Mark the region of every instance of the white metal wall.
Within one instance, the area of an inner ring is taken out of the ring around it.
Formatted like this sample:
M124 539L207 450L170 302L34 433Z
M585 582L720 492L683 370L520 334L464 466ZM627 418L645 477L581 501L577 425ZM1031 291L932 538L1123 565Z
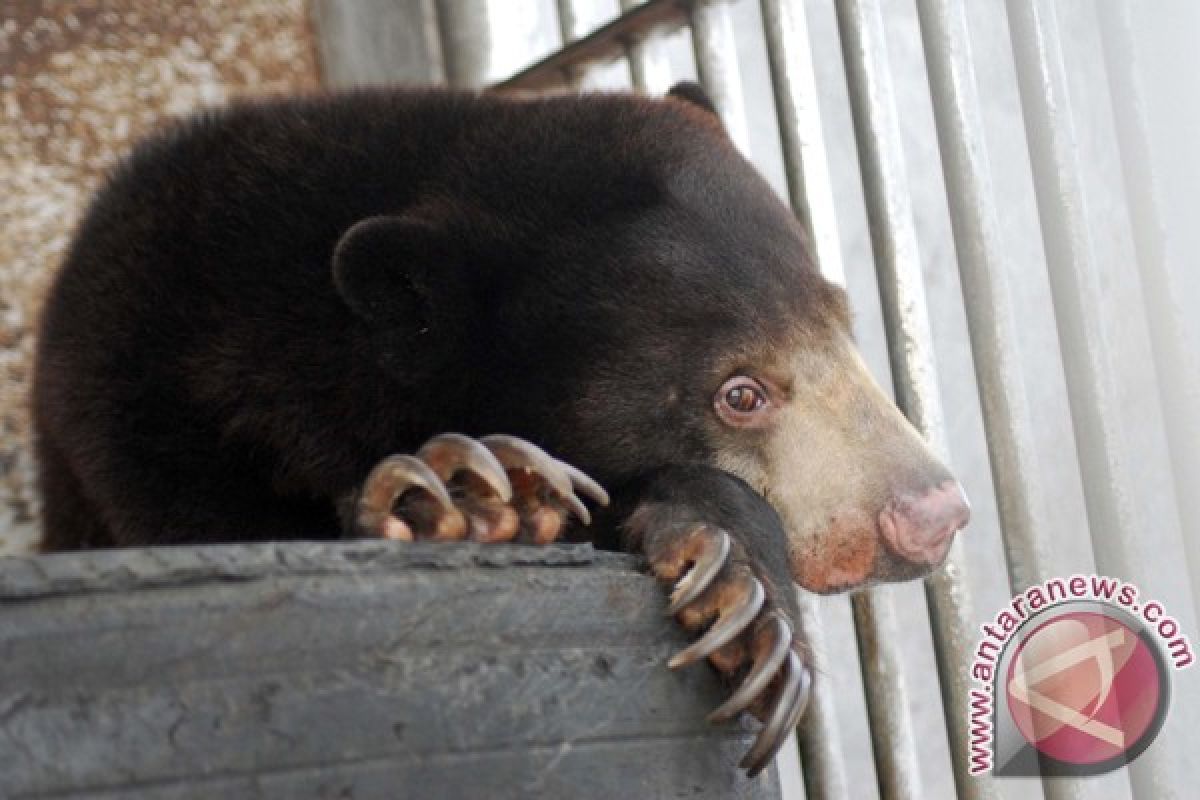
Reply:
M924 583L878 588L849 598L801 598L808 636L819 658L818 692L799 734L803 780L785 763L792 795L825 798L1188 798L1197 796L1188 732L1200 729L1200 669L1174 674L1171 711L1157 742L1128 769L1090 779L998 779L966 775L968 665L980 628L1018 590L1053 576L1098 572L1130 580L1162 602L1195 640L1200 580L1200 313L1200 201L1200 5L1190 0L698 0L370 0L313 0L328 81L337 84L389 81L483 86L510 78L624 14L657 19L655 30L630 29L615 49L594 48L561 68L519 74L523 85L637 89L659 94L677 80L699 77L714 98L732 136L812 230L821 268L851 293L860 348L880 381L956 470L974 503L973 523L954 546L946 568ZM398 39L379 35L385 19L400 21Z

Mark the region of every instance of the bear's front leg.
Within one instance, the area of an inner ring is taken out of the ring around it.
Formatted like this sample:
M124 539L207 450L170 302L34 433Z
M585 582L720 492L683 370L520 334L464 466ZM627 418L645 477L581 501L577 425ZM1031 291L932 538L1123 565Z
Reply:
M373 468L360 489L342 506L346 535L412 541L418 539L546 544L557 540L571 515L588 525L591 515L576 491L605 506L609 497L602 487L578 469L557 460L527 441L506 435L490 435L477 440L459 434L449 433L433 437L413 455L392 455Z
M637 484L634 499L622 498L633 509L622 526L625 547L643 552L657 577L673 587L668 611L688 630L705 631L701 638L669 660L670 668L680 668L705 657L738 686L730 698L709 716L714 721L726 720L746 709L765 723L756 741L740 764L752 777L768 764L805 711L812 682L801 635L782 522L768 502L739 478L706 466L680 466L661 469Z

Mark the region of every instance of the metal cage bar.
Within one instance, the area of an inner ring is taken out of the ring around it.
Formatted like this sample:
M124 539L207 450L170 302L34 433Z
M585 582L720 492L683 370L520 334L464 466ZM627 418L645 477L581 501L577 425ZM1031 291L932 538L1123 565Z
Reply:
M750 136L746 119L746 108L730 11L726 0L699 0L691 5L689 17L699 78L719 112L730 136L743 152L748 155L750 151Z
M921 257L908 189L881 7L872 0L847 0L837 3L838 17L875 252L898 399L911 420L941 454L949 455L921 264ZM976 633L962 540L956 541L942 570L926 583L938 646L937 653L949 724L967 717L969 660ZM878 686L872 694L873 730L885 796L921 796L922 780L907 721L899 715L883 674L873 683L868 674L868 686ZM991 797L990 779L959 781L958 792L965 797Z
M1023 588L1051 576L1095 571L1089 539L1079 520L1086 519L1081 483L1072 458L1063 463L1062 452L1072 452L1074 444L1044 261L1039 252L1023 251L1019 239L1041 242L1030 185L1007 186L1003 196L995 188L988 135L976 82L965 6L948 0L917 0L930 76L960 272L988 435L988 445L1015 588ZM1053 782L1045 789L1050 797L1119 796L1120 777L1096 781ZM954 714L948 720L956 744L956 765L970 763L964 748L970 739L966 714ZM1024 214L1021 228L1005 230L1000 220L1001 196L1011 216L1015 205ZM1022 140L1024 131L1011 129L1021 118L1009 110L1007 137ZM1021 785L1020 796L1029 797L1037 787ZM978 780L959 774L959 787ZM1020 169L1020 163L1008 158L1006 169ZM1061 532L1054 538L1038 535L1048 529ZM997 795L1005 788L1002 783L991 788Z
M571 45L553 52L535 63L498 83L498 88L543 89L562 86L565 71L586 63L611 59L623 56L628 43L654 30L670 30L687 22L688 6L676 0L649 0L632 7L606 25L574 41ZM462 0L440 0L444 3ZM472 0L486 4L487 0Z
M492 34L487 14L488 0L437 0L436 13L442 46L445 74L450 86L468 87L485 85L490 76L490 59L492 47Z
M838 284L845 284L833 191L826 161L823 133L817 113L817 89L804 11L800 3L789 0L762 0L761 11L764 41L767 51L789 198L814 243L814 254L824 275ZM799 733L807 792L813 798L850 797L852 767L847 762L846 729L836 690L829 679L818 682L805 722ZM848 643L854 640L853 615L848 603L839 603L845 613L839 616L831 602L821 603L801 591L797 593L805 634L813 650L829 658L839 637ZM844 652L836 656L839 664L855 663L857 652ZM806 160L806 148L814 157ZM855 777L863 778L860 768Z
M1186 630L1196 630L1195 605L1185 561L1164 554L1185 553L1154 361L1139 274L1129 267L1137 262L1110 97L1091 88L1109 85L1094 5L1014 0L1008 6L1047 253L1053 265L1050 282L1060 332L1091 531L1099 570L1150 588ZM1164 797L1167 786L1182 796L1189 784L1188 755L1195 749L1187 736L1200 722L1200 703L1195 685L1178 679L1172 709L1155 745L1129 767L1134 794L1140 798Z
M625 43L626 55L629 65L633 87L640 91L649 92L661 91L667 88L667 67L661 53L648 43L645 36L631 36ZM641 0L621 0L621 12L630 11L640 4Z
M1200 271L1194 267L1195 253L1200 251L1200 230L1193 222L1195 188L1200 181L1200 159L1194 145L1200 134L1200 99L1179 92L1160 76L1200 74L1200 62L1195 44L1200 38L1200 6L1177 0L1157 6L1154 14L1135 15L1128 3L1102 3L1096 7L1112 95L1114 118L1137 255L1160 391L1183 537L1198 614L1200 606L1200 491L1200 400L1200 320L1195 313L1194 299L1200 298Z
M845 284L845 271L837 241L837 222L828 170L824 162L824 139L816 109L817 86L808 39L808 29L802 5L798 0L761 0L765 47L768 53L774 100L779 121L781 146L792 207L809 232L822 273L839 284ZM806 147L819 155L807 164L804 154Z
M891 384L885 335L872 257L844 75L840 68L841 44L831 3L807 4L803 18L810 33L805 44L812 52L815 95L798 98L798 103L816 116L822 136L806 141L805 175L809 182L807 200L814 213L825 202L837 224L827 245L843 263L865 266L839 275L829 269L832 261L820 255L822 271L845 286L856 310L855 331L865 359L883 387ZM821 797L879 797L881 783L873 756L870 713L856 618L873 622L866 631L874 642L886 638L878 635L881 618L862 613L863 600L853 603L845 596L805 599L822 618L824 638L819 654L824 657L823 682L816 707L830 718L813 717L800 728L807 764L809 751L822 756L805 776L810 795ZM831 183L824 192L814 179L824 167ZM893 664L905 663L892 646ZM788 115L782 111L778 116L781 125L787 123ZM814 147L817 140L826 143L823 150ZM772 15L765 13L762 22L768 25Z

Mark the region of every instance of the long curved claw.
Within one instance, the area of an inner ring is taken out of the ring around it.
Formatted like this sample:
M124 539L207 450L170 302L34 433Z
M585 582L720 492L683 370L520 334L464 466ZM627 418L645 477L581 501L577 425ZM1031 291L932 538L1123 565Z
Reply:
M512 497L512 488L503 467L490 450L478 442L461 434L448 433L435 436L423 445L417 453L417 457L428 464L443 481L449 481L458 471L467 470L481 478L502 502L509 502Z
M425 462L408 455L395 455L385 459L374 467L365 481L357 504L356 521L361 528L372 533L383 533L391 516L392 508L399 497L411 489L419 489L425 492L437 503L443 514L450 515L458 513L441 479Z
M811 682L811 675L794 651L789 650L785 662L785 676L774 711L760 732L752 748L738 765L747 770L748 776L754 777L770 762L799 720L806 706Z
M667 613L672 616L694 600L710 585L726 562L731 548L731 539L725 531L702 526L693 535L704 536L700 554L696 557L690 570L676 585L671 595L671 600Z
M765 690L776 675L791 649L792 628L779 612L770 612L755 634L753 667L737 690L729 699L707 717L711 722L721 722L732 718L752 704Z
M713 722L726 721L747 710L765 723L741 765L752 777L770 763L799 722L809 701L813 676L805 662L787 597L766 597L771 583L777 579L770 563L756 561L756 552L690 507L647 499L630 514L625 525L635 544L639 544L656 578L672 587L668 611L688 631L705 630L699 639L669 658L668 667L678 669L706 658L717 671L737 682L732 694L707 717Z
M565 462L559 461L560 465L567 474L570 481L575 489L591 499L601 506L609 506L610 497L604 488L589 476L574 466Z
M560 495L572 494L572 488L570 480L558 461L552 458L537 446L523 439L503 434L493 434L483 437L479 440L496 458L505 469L515 470L522 469L537 473Z
M747 569L743 574L743 584L745 591L730 605L723 610L717 620L701 638L671 658L667 665L672 669L685 666L710 655L735 638L751 623L762 607L765 600L765 592L760 582Z
M512 436L492 435L479 441L457 433L444 433L431 438L412 456L393 456L378 464L351 501L350 533L407 541L418 539L449 540L467 539L485 543L515 541L543 546L559 539L571 515L588 525L592 520L589 508L576 493L576 487L607 503L607 493L578 469L557 460L533 444ZM403 496L410 488L424 491Z
M798 724L808 707L811 697L813 680L811 672L807 666L802 665L802 684L799 691L793 716L786 727L788 731L794 729Z
M525 470L535 473L543 479L558 496L567 509L586 525L591 524L591 515L587 508L574 493L574 486L565 464L551 457L535 445L519 438L502 434L484 436L480 441L496 458L506 470Z
M591 524L591 515L589 510L574 493L560 496L560 499L570 512L586 526Z

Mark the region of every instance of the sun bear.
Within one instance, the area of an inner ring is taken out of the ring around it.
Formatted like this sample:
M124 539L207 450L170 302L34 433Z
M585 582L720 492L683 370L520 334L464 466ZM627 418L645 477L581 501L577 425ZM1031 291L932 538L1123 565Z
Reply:
M567 538L644 553L653 572L672 587L670 613L701 638L670 660L673 669L706 658L737 687L713 719L751 711L764 726L742 764L753 774L767 764L804 710L810 684L791 582L820 593L921 576L940 563L970 512L960 487L870 377L854 350L844 294L816 271L800 224L732 144L702 92L692 84L659 99L622 94L531 96L430 90L372 90L245 103L201 114L145 141L118 167L83 219L45 308L37 354L34 406L45 512L44 550L349 536L541 543Z

